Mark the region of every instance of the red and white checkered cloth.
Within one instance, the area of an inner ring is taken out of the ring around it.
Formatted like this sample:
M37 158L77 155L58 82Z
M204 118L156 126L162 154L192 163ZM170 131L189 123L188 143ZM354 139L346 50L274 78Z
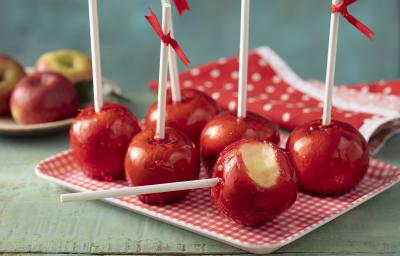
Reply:
M277 54L267 47L261 47L254 50L249 54L248 81L248 110L257 113L270 119L276 123L282 128L290 130L309 120L321 118L322 114L324 88L323 83L316 81L307 81L300 78ZM370 144L372 152L377 152L389 137L395 133L400 132L400 81L380 81L373 83L367 83L348 86L334 86L333 112L333 118L350 123L357 127ZM195 88L206 93L216 100L221 107L232 110L236 110L237 98L238 68L238 57L230 57L220 59L207 64L196 67L180 74L180 78L183 88ZM149 85L151 89L157 88L157 82L153 81Z

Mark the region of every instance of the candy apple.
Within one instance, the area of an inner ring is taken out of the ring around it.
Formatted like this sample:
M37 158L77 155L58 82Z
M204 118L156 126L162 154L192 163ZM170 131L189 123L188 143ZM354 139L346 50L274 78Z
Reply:
M209 167L213 166L221 151L230 144L241 139L252 138L264 141L268 141L279 144L280 138L278 127L271 121L257 114L248 112L246 118L238 118L233 112L225 112L216 116L207 123L202 132L200 138L200 146L201 154L205 162Z
M9 103L12 92L20 79L25 76L24 68L14 60L9 57L4 55L0 55L0 115L4 115L10 113Z
M315 120L304 124L294 130L291 134L287 142L286 148L295 167L298 179L298 184L301 189L308 192L329 195L335 195L344 193L352 189L360 182L367 172L369 164L368 144L358 130L349 124L336 120L332 120L331 125L323 126L321 120Z
M78 81L92 80L92 69L91 62L88 57L84 54L78 51L74 50L60 50L58 51L54 51L43 54L37 61L36 66L36 71L51 71L62 74L66 77L73 83L80 82Z
M167 96L166 117L166 126L172 127L183 132L191 138L195 144L198 144L199 138L202 130L208 121L219 113L219 109L214 100L207 95L197 90L191 89L181 89L182 101L178 103L174 103L170 94ZM157 103L154 103L149 109L146 115L146 128L155 128L157 120Z
M125 167L126 177L130 186L138 186L191 180L198 179L200 167L199 164L199 155L194 144L188 136L174 128L166 127L164 139L154 139L155 131L152 129L145 129L134 137L131 142L125 158ZM176 202L183 199L189 191L176 191L174 192L157 193L139 196L140 200L146 203L161 205Z
M141 130L137 118L125 107L117 104L105 103L100 112L96 113L93 106L90 106L81 111L74 121L70 129L70 144L73 155L76 161L88 177L98 180L111 181L124 178L124 159L130 140Z
M19 81L11 96L10 103L10 107L12 115L15 121L20 124L30 124L50 122L61 120L75 116L78 110L78 99L77 94L72 84L63 76L59 74L51 72L43 72L29 75Z
M294 169L286 153L276 145L270 142L263 142L253 139L245 139L236 142L230 145L222 151L214 167L212 176L220 179L221 181L211 189L211 196L217 208L235 221L248 226L259 226L273 219L279 214L290 207L295 202L297 195L297 187Z

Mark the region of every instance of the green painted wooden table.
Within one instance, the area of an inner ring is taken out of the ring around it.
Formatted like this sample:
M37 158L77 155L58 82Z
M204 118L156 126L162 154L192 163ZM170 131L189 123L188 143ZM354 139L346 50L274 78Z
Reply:
M58 186L37 178L34 173L34 166L41 160L68 148L68 136L66 131L49 135L36 137L0 137L0 253L93 254L145 254L149 255L160 254L219 254L238 255L247 253L240 250L140 215L100 202L91 202L59 204L58 195L67 191ZM280 250L276 253L282 255L400 255L400 184L382 194ZM400 136L394 136L377 156L400 167ZM140 117L153 98L150 94L136 94L132 108Z

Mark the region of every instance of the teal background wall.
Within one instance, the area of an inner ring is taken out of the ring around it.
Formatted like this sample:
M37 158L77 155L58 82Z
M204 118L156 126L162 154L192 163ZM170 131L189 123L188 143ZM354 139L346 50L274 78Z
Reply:
M328 40L330 0L252 0L251 15L250 47L268 45L284 58L294 70L304 78L323 79L325 74L326 55ZM33 65L38 57L44 52L62 48L74 48L89 54L90 50L87 0L0 0L0 52L13 56L25 65ZM104 75L116 81L126 90L133 91L147 90L147 82L157 77L159 52L159 42L143 17L150 6L160 16L160 0L99 0L99 12L103 71ZM371 43L361 34L341 18L337 66L337 83L351 83L400 78L400 0L361 0L349 9L357 17L373 29L378 37ZM177 37L194 66L222 56L237 54L239 45L240 0L189 0L192 10L180 18L174 9L174 21Z

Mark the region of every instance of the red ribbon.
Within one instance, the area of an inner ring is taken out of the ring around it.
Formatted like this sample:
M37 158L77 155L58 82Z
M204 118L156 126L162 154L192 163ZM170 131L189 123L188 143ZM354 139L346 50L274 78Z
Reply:
M347 7L359 0L342 0L341 4L336 5L332 5L331 10L332 13L341 13L342 16L350 23L354 26L366 36L371 40L372 40L375 35L373 31L366 26L348 12Z
M174 3L178 11L179 15L182 15L185 11L189 11L190 9L189 5L186 0L174 0Z
M187 66L189 63L189 61L177 41L170 36L170 33L166 34L163 31L161 26L155 13L150 9L150 15L145 17L150 24L151 25L158 36L164 44L169 45L173 48L177 56L179 57L183 64Z

